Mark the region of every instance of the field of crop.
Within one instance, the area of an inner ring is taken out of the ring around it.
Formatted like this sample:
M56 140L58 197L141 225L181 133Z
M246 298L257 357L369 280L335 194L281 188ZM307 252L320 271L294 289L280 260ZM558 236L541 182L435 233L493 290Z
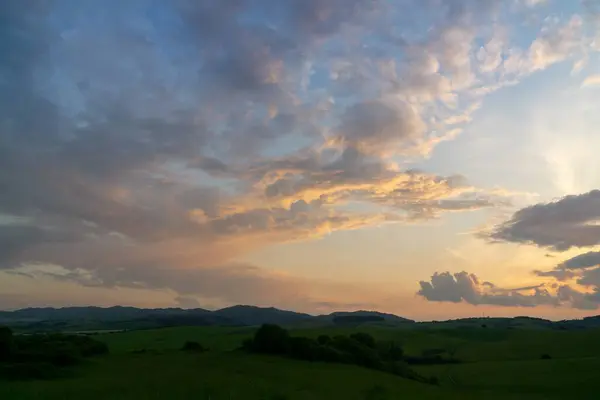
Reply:
M255 331L251 328L183 327L104 334L93 336L108 344L111 354L91 361L78 369L72 378L46 381L22 382L0 382L0 399L172 399L187 398L216 400L255 399L276 400L291 399L455 399L560 399L575 396L580 399L597 399L597 372L600 368L600 331L503 330L478 328L466 329L422 329L360 328L378 339L393 340L402 345L407 355L419 355L428 350L443 349L464 362L459 364L415 367L422 375L439 377L440 386L422 384L385 373L354 366L306 362L244 353L234 350ZM322 334L334 335L356 333L357 329L332 327L292 331L293 335L315 337ZM210 350L203 354L186 353L179 350L188 339L199 342Z

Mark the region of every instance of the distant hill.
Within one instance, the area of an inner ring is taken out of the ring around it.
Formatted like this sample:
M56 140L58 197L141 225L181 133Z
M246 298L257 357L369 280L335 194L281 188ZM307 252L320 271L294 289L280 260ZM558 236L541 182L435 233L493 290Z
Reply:
M568 320L555 322L539 318L526 317L504 318L467 318L444 321L418 322L395 315L373 311L334 312L330 314L317 316L274 308L267 308L245 305L237 305L219 310L169 308L159 309L148 309L118 306L106 308L98 307L30 308L13 311L0 311L0 325L8 325L20 331L82 331L105 330L139 329L176 326L206 326L210 325L229 326L255 326L267 323L298 327L311 327L332 325L353 326L368 324L410 327L427 329L433 327L438 329L453 328L545 329L570 330L596 328L600 328L600 316L586 318L579 320Z
M335 312L328 315L328 317L334 318L347 317L370 317L379 318L384 321L393 322L405 322L410 323L415 321L392 314L378 312L376 311L372 311L358 310L360 311L346 312Z
M298 313L290 311L282 310L275 308L266 308L244 305L235 306L214 311L213 314L230 319L244 325L258 325L266 323L285 325L292 324L310 319L315 317L308 314Z
M267 323L282 325L291 325L316 318L312 315L271 308L265 308L243 305L239 305L214 311L202 309L185 309L177 308L155 309L147 309L131 307L76 307L54 308L30 308L13 311L0 311L0 324L12 326L18 329L30 331L75 330L132 329L151 328L173 326L197 326L214 325L237 326L252 326Z
M4 311L0 311L0 321L5 320L36 321L41 321L62 320L66 321L75 320L103 320L108 321L134 319L148 316L149 315L179 315L185 313L209 313L210 311L202 309L188 310L183 310L179 308L153 309L146 309L131 307L116 306L107 308L90 306L90 307L41 308L30 308L22 309L10 312Z

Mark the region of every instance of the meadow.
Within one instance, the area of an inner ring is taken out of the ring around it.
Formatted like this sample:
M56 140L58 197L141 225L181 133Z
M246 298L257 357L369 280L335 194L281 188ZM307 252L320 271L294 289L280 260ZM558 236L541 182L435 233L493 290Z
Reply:
M600 385L596 374L600 367L600 330L567 331L549 330L470 328L442 329L402 329L364 326L359 328L334 327L291 330L292 335L315 337L325 334L332 336L360 331L368 333L379 340L392 340L401 345L407 355L420 355L429 351L444 351L461 360L461 364L413 366L421 375L438 377L439 385L428 385L356 366L293 360L272 356L249 354L238 350L242 342L253 335L255 328L209 327L181 327L98 334L93 337L107 344L111 354L93 359L78 367L71 377L56 380L17 382L0 381L0 399L207 399L213 400L244 399L284 400L317 399L559 399L575 396L581 399L595 399ZM210 349L203 353L188 353L180 350L183 344L191 339Z

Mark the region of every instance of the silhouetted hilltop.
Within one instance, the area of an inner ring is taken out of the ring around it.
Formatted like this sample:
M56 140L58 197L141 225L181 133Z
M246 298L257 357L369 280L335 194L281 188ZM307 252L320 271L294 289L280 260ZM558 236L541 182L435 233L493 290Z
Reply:
M193 309L167 308L149 309L119 306L105 308L101 307L27 308L14 311L0 311L0 325L7 325L23 331L78 331L137 329L177 326L255 326L267 323L288 326L306 327L330 325L349 325L353 326L367 324L421 328L486 328L509 329L548 329L569 330L595 328L600 328L600 315L577 320L551 321L539 318L523 316L512 318L494 318L484 317L464 318L444 321L418 322L392 314L362 310L350 312L343 311L317 316L269 307L268 308L245 305L237 305L213 311L199 308Z

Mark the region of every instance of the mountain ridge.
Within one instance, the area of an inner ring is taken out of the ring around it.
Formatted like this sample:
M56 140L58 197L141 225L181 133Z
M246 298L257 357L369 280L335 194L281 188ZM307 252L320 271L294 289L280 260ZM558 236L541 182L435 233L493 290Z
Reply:
M235 305L215 310L197 308L187 309L174 307L166 308L141 308L129 306L113 306L109 307L89 306L49 307L31 307L9 311L0 311L0 324L20 327L26 330L69 330L82 328L97 329L135 329L172 326L192 325L197 326L219 325L228 326L252 326L268 323L282 325L310 327L326 325L346 325L379 324L390 326L411 326L422 327L432 325L440 328L451 327L487 327L510 328L571 329L600 328L600 316L593 316L580 319L556 321L533 317L521 316L510 318L479 317L463 318L441 321L419 322L393 314L367 310L345 311L337 311L327 314L314 315L270 307L263 307L248 305Z

